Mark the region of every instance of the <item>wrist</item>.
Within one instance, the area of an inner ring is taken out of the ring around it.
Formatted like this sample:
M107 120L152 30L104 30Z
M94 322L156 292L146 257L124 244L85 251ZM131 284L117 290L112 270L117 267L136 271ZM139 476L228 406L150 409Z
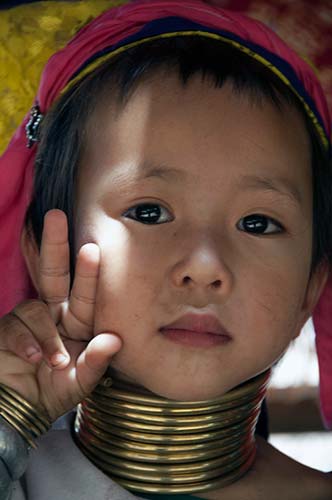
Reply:
M17 392L5 385L0 383L0 415L21 437L25 441L28 448L37 448L36 441L39 437L47 432L51 426L51 422L48 416L43 412L37 409L26 400Z

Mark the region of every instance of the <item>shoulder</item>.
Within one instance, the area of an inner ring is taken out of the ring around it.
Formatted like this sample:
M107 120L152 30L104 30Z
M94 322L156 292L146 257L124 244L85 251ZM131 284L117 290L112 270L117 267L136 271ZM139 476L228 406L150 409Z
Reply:
M256 474L266 491L266 498L272 499L285 497L291 500L328 500L332 498L332 475L311 468L297 462L284 454L262 439L258 438L258 449L256 467L252 470L253 477Z
M332 496L332 474L323 473L305 466L295 461L276 449L262 438L257 438L257 456L254 465L250 471L238 482L224 488L218 492L217 491L201 496L210 500L243 500L244 497L248 500L279 500L282 498L287 498L287 500L331 500Z

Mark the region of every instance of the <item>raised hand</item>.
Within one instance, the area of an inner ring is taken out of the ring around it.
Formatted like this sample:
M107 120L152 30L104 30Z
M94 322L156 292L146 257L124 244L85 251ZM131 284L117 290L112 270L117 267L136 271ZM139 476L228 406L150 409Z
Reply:
M45 411L54 420L74 407L91 392L105 371L112 357L121 347L121 339L114 334L105 332L93 337L95 301L99 271L100 257L99 249L96 244L90 243L82 246L77 257L73 286L70 291L68 227L66 216L61 210L50 210L45 217L39 261L38 285L40 300L32 300L20 304L11 312L0 319L0 382L15 390L36 407Z

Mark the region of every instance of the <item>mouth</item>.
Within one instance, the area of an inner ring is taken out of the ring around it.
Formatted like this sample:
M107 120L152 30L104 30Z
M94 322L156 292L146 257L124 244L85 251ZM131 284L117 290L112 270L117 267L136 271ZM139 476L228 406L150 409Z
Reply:
M223 345L229 343L232 339L232 337L228 331L222 326L220 322L215 316L208 314L187 314L172 323L161 327L159 330L165 338L176 343L194 347L210 347Z

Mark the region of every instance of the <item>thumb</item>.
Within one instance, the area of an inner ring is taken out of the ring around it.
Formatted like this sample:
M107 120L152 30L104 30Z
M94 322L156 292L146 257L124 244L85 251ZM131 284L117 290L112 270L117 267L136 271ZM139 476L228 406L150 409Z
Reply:
M76 376L80 386L85 395L90 394L105 372L112 358L122 347L122 341L117 335L109 333L102 333L93 338L89 343L84 351L82 352L77 360L76 371Z

